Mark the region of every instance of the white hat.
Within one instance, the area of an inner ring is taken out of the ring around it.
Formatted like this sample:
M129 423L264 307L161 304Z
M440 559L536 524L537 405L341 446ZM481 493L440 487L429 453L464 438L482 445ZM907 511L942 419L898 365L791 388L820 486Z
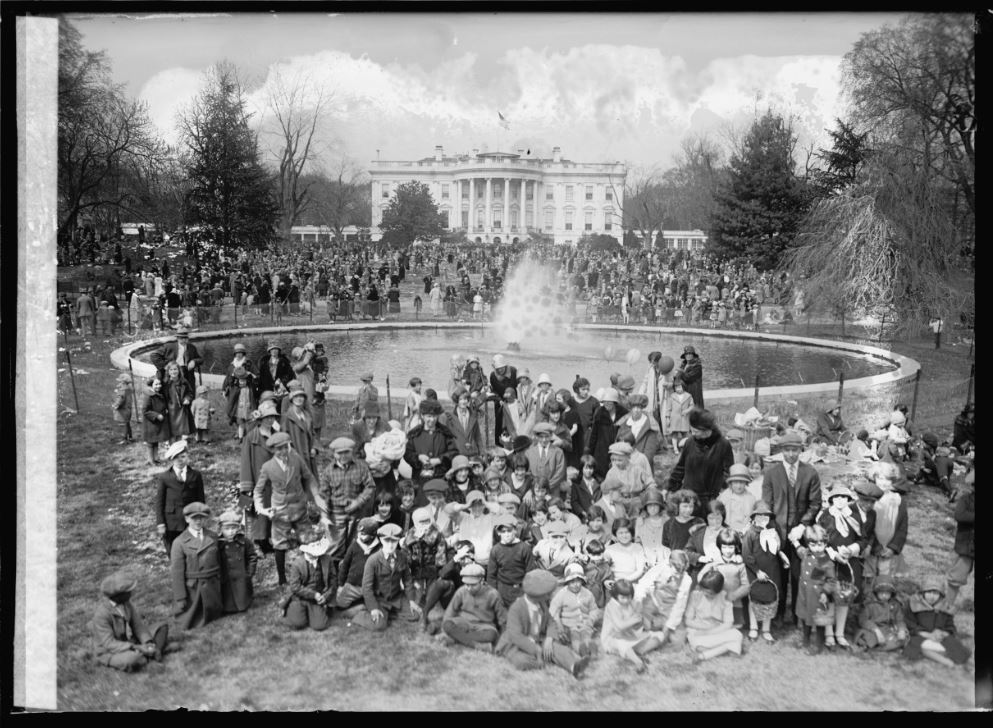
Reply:
M542 383L552 384L552 381L548 373L541 373L537 381L538 384L544 384Z
M496 354L493 358L493 366L498 369L506 365L505 357L501 354Z
M619 395L616 389L612 388L606 388L603 393L602 397L598 398L602 402L612 402L617 403L619 400Z
M172 444L166 451L164 455L164 459L171 460L187 450L187 443L184 438Z

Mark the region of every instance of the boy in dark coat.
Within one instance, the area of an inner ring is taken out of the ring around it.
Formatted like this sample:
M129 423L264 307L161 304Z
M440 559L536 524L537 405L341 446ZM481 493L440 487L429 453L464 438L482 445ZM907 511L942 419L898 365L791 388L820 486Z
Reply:
M362 583L366 561L380 546L376 533L381 523L369 516L359 521L356 539L349 545L338 567L338 589L336 603L337 609L346 610L346 616L351 617L363 608Z
M523 592L522 584L526 573L537 568L531 546L518 538L516 533L517 523L516 519L508 514L501 514L496 520L496 530L500 541L493 546L487 564L487 582L499 591L505 605L509 607Z
M219 542L222 568L222 596L225 613L244 612L251 606L253 598L252 579L255 573L257 564L257 555L253 546L240 531L241 525L241 517L236 511L230 510L222 514L219 519L221 534Z
M210 515L210 509L202 502L193 502L182 509L188 526L172 543L171 560L171 578L175 605L174 613L184 629L202 626L220 617L223 612L223 601L221 591L221 570L217 535L203 527Z
M432 615L432 609L438 604L443 610L447 607L456 590L462 586L461 569L468 564L474 563L475 551L472 541L462 540L454 543L454 555L441 568L436 579L429 584L426 595L423 610L422 626L430 634L436 634L440 628L443 612Z
M190 460L185 440L179 440L166 451L164 458L172 467L156 475L157 483L156 510L158 534L162 537L167 555L171 555L172 543L186 528L187 523L184 517L184 507L194 502L206 502L203 479L201 473L190 466Z
M121 571L106 577L101 584L101 592L107 601L102 601L95 611L90 626L93 642L94 659L97 663L127 672L139 671L150 659L160 660L165 650L168 636L168 625L162 624L149 631L139 613L129 599L137 584L137 580Z
M291 561L288 571L290 598L285 608L284 617L288 626L296 630L308 627L316 631L322 631L330 625L330 610L335 601L337 586L337 574L330 554L331 542L321 528L316 528L301 534L301 543L299 547L299 556Z
M370 556L366 562L363 575L362 588L366 609L355 615L353 623L371 630L380 631L387 629L391 616L401 616L410 621L416 621L422 616L422 610L418 603L408 557L399 547L401 528L395 524L385 523L376 531L382 548Z
M904 657L911 660L920 660L923 656L947 666L966 663L972 653L958 640L950 604L946 601L941 577L931 576L924 579L920 592L912 596L904 610L904 619L907 629L911 636L903 652Z

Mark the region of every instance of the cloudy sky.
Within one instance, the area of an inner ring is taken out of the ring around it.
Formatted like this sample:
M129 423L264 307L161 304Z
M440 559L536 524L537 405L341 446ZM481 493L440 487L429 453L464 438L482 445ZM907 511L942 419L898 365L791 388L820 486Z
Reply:
M379 154L382 159L414 159L431 155L437 143L448 152L527 148L534 155L549 156L553 145L561 146L565 157L579 161L622 161L639 166L669 167L682 137L705 132L720 141L728 126L741 129L768 106L793 115L804 140L824 141L824 129L845 112L841 86L841 59L863 33L900 20L892 14L436 14L243 14L220 16L71 16L90 50L107 50L115 78L146 103L165 137L175 141L175 115L197 92L206 68L224 58L239 67L260 125L272 121L264 102L276 70L284 77L307 79L311 89L323 87L334 93L332 108L321 131L323 161L332 165L343 153L362 166ZM509 132L498 126L498 111L510 121Z

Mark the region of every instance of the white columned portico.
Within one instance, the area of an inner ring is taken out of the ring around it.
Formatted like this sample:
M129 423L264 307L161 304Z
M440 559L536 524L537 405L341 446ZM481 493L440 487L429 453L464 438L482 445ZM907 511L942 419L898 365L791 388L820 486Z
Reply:
M469 210L468 214L469 232L474 232L476 227L475 216L475 178L469 178Z
M501 231L506 234L510 226L510 177L504 177L504 190L503 209L501 225Z

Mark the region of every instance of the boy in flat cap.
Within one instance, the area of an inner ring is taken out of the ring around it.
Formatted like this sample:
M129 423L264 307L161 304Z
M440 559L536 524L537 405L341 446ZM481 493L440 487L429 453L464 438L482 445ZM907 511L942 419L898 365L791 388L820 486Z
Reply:
M253 590L252 579L256 571L257 557L256 550L241 531L242 517L237 511L229 510L221 514L219 520L221 535L219 542L222 568L222 596L225 613L244 612L251 606L253 599Z
M533 431L536 440L528 449L526 454L529 464L529 471L535 478L546 477L549 483L548 491L558 494L566 478L566 468L565 455L560 448L552 446L552 437L555 431L555 426L547 422L540 422L534 426Z
M171 555L173 541L183 532L187 525L183 510L185 506L198 501L202 503L206 500L202 475L190 465L190 459L186 441L180 439L165 452L164 458L170 465L169 469L157 474L157 491L156 502L157 532L162 537L167 555Z
M429 634L436 634L440 628L444 612L455 593L462 585L461 572L462 568L474 562L474 546L471 541L465 540L455 541L453 554L440 569L437 577L428 587L423 609L422 626ZM435 610L436 605L441 608Z
M557 629L549 614L548 604L552 593L558 585L558 580L548 571L536 569L525 575L523 582L523 595L517 598L508 610L506 629L501 636L495 651L505 657L519 670L541 669L548 664L555 664L567 670L576 678L581 677L590 660L589 656L581 657L557 639Z
M417 595L406 554L398 548L401 530L396 524L388 523L381 526L377 532L382 548L370 556L365 564L362 589L366 609L355 615L352 622L369 630L384 631L388 625L391 616L401 616L410 621L416 621L422 616L422 608L416 603Z
M504 601L505 606L510 606L522 593L522 586L525 574L537 568L531 545L522 541L517 534L517 520L513 515L501 514L497 517L495 530L500 541L492 547L487 565L487 582L497 589Z
M175 605L174 614L184 629L202 626L220 617L223 612L223 601L221 587L221 567L217 535L205 528L211 510L202 502L194 502L182 508L188 527L172 542L171 561L171 578Z
M368 465L365 461L354 457L355 442L349 438L339 436L328 445L333 457L321 470L316 500L328 527L332 545L332 555L336 560L342 557L351 539L355 523L364 516L369 515L367 506L372 502L375 492L375 482Z
M271 522L271 543L275 552L279 585L286 584L285 567L286 551L294 547L297 541L297 527L307 516L307 503L315 486L313 475L304 459L292 449L290 436L283 432L277 432L267 439L266 446L274 455L262 467L252 495L256 513L269 518ZM271 489L270 506L265 506L263 497L267 488Z
M460 574L463 585L456 591L446 610L442 625L443 632L454 642L490 653L507 621L507 610L499 593L485 582L485 568L478 564L470 563L461 569Z
M289 564L289 586L291 595L285 611L285 622L293 629L298 630L307 627L320 632L330 625L330 608L334 604L337 585L337 574L330 554L331 542L322 528L316 527L301 533L301 543L299 547L299 556Z
M372 383L374 376L372 372L365 372L359 376L362 383L357 393L356 400L351 411L351 423L360 422L365 416L365 408L369 403L378 401L378 390Z
M101 592L104 598L95 610L90 622L94 658L97 663L127 672L139 671L151 659L160 660L166 648L168 636L168 624L157 625L152 631L147 628L138 611L129 599L137 585L137 580L125 572L116 572L101 581Z

